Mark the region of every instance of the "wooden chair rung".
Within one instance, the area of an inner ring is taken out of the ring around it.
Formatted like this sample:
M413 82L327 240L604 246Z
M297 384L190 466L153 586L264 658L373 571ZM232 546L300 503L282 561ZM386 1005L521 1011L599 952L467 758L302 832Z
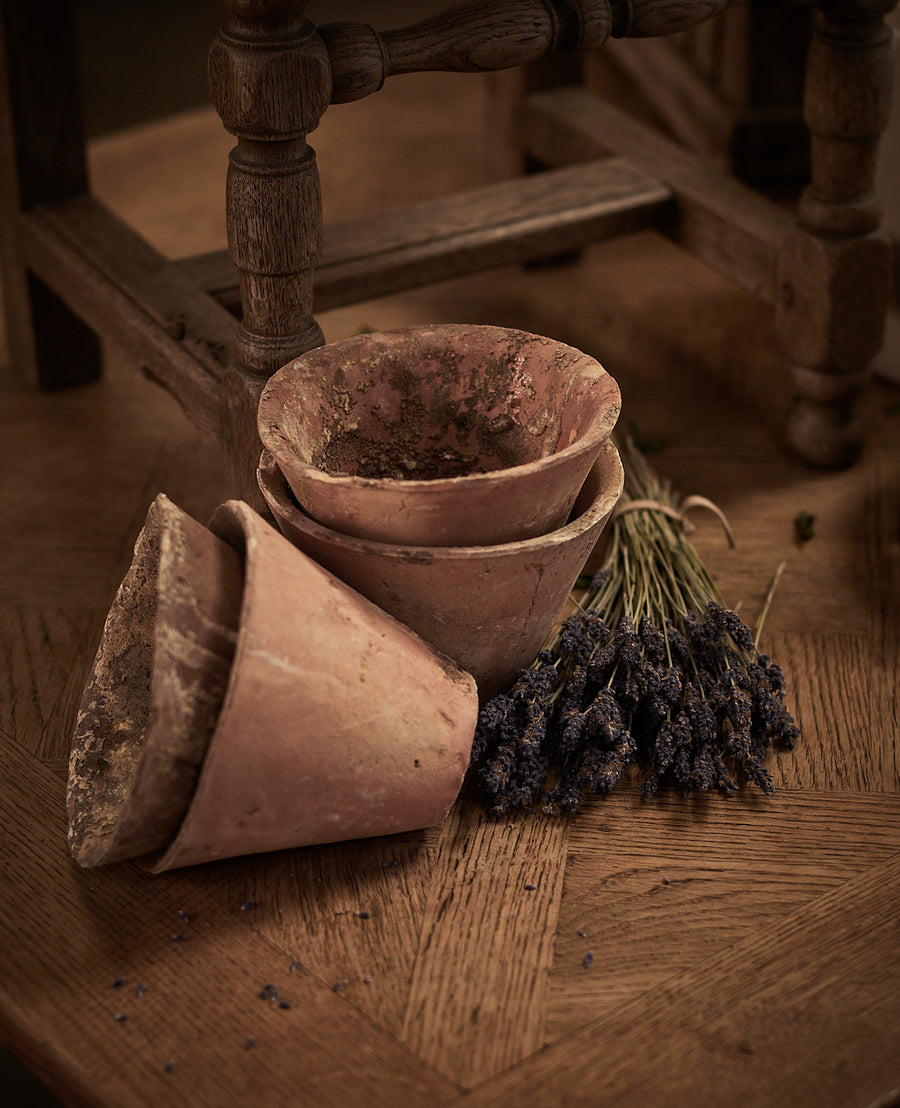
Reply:
M626 149L629 165L661 182L673 195L678 217L669 223L674 238L690 252L767 303L774 303L778 295L778 258L785 239L795 226L793 214L733 177L706 158L693 153L581 87L569 87L531 94L526 101L526 127L529 153L551 166L603 156L620 157Z
M85 195L55 204L37 207L20 217L23 254L30 269L91 327L116 342L154 379L174 395L195 425L219 434L221 413L220 380L231 359L238 324L226 310L184 276L179 267L159 254L148 242L93 196Z
M468 190L362 219L325 228L323 256L316 271L315 309L321 311L476 272L563 253L593 242L660 224L666 217L673 193L656 178L619 157L599 159ZM240 298L235 268L224 251L181 260L181 272L234 312L240 311Z

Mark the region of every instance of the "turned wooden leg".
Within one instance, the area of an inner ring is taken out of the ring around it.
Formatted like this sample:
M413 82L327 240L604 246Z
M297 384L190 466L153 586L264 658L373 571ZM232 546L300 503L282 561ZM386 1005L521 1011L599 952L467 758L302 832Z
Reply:
M48 388L79 384L97 378L101 369L100 344L95 334L50 290L28 271L20 251L18 225L20 212L36 205L60 200L87 191L87 177L75 45L75 31L70 4L65 0L30 5L19 0L0 0L0 63L5 71L0 76L0 283L2 287L4 323L11 375L19 381Z
M302 17L307 4L293 0L224 0L230 17L210 50L209 73L212 98L227 130L238 139L229 159L226 198L229 250L240 277L243 316L235 365L227 381L223 409L223 435L238 492L256 504L260 500L254 477L261 449L256 430L257 399L268 376L298 354L323 343L323 335L313 316L313 272L321 249L321 200L315 153L305 140L331 99L331 71L327 53L312 24Z
M891 35L882 17L894 7L894 0L823 0L819 3L807 69L804 114L811 136L811 177L798 205L799 227L784 245L781 259L780 296L777 312L780 334L796 365L793 373L796 395L788 426L789 443L806 461L832 468L852 463L864 442L855 402L867 379L867 367L882 344L891 286L890 242L879 231L881 210L873 188L879 138L887 123L892 83Z

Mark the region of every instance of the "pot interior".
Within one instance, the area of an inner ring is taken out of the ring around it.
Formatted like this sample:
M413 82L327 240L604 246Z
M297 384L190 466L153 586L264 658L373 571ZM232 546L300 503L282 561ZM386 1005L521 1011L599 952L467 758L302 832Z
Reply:
M445 327L361 336L307 353L274 376L260 410L274 432L303 462L330 475L415 480L455 478L513 467L545 458L583 439L599 440L610 430L618 413L618 387L598 363L581 352L543 337L497 328L457 328Z

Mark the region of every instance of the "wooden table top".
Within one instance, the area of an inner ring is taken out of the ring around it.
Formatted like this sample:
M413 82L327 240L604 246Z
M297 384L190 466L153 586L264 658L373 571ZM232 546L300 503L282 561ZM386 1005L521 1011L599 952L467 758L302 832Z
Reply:
M784 404L781 363L766 311L652 235L593 250L568 268L487 275L334 313L323 319L329 339L369 326L478 318L555 335L597 354L623 385L624 416L666 440L653 464L681 490L711 496L728 514L739 543L728 551L715 522L698 519L697 543L730 603L755 620L777 563L787 563L767 624L764 645L783 666L802 741L770 762L777 794L642 799L625 783L569 821L522 814L493 819L465 792L443 826L410 835L243 858L150 878L131 862L84 872L70 860L65 841L65 760L78 702L105 615L150 502L159 490L202 521L227 494L218 449L189 426L174 403L111 353L108 376L100 385L37 397L5 385L0 420L2 691L0 695L0 1041L29 1063L65 1102L104 1105L416 1105L457 1104L868 1106L900 1086L900 754L897 692L900 595L900 426L896 390L877 384L864 404L872 423L871 444L857 468L836 475L809 471L782 454L774 415ZM202 112L97 146L94 162L100 191L162 243L191 240L191 213L206 211L189 188L169 213L153 205L135 184L151 165L163 183L183 172L212 175L221 149L216 118ZM318 137L323 168L350 149L346 115ZM384 133L390 99L360 106L363 133ZM800 509L816 515L816 538L798 547L791 522ZM449 137L448 167L472 142L464 121ZM428 79L421 87L442 103L444 83ZM270 984L283 1006L259 995Z

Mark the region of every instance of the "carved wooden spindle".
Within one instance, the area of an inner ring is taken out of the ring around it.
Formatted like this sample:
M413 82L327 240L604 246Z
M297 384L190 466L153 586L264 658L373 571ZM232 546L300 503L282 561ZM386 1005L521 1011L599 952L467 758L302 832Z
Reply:
M745 0L612 0L614 8L621 13L617 18L617 30L613 33L620 37L645 37L665 35L687 30L705 21L735 3L745 2Z
M879 138L887 123L892 85L891 34L883 18L894 6L894 0L824 0L817 5L816 24L807 67L804 116L811 133L811 179L799 202L799 228L782 249L778 317L780 334L793 361L796 396L788 427L789 441L802 457L815 465L834 467L851 463L858 454L864 438L854 404L867 378L869 363L881 345L890 291L890 245L878 229L882 212L873 188Z
M230 18L209 50L209 78L212 98L227 130L238 139L229 159L226 194L227 232L231 256L240 276L242 311L236 362L223 381L222 436L235 492L261 510L266 510L254 479L261 446L256 429L258 398L268 375L297 355L324 342L323 335L313 316L314 269L321 250L321 196L314 152L305 140L329 102L331 89L329 58L311 23L304 18L305 0L224 0Z
M228 131L238 139L229 159L226 201L229 248L240 275L243 313L239 360L245 372L265 377L299 353L324 342L313 316L313 273L321 248L321 199L315 156L306 139L330 101L331 87L328 55L312 24L302 16L307 3L288 0L224 0L231 18L214 42L209 55L209 77L213 101Z
M589 50L600 46L611 36L651 36L686 30L728 6L736 0L578 0L494 0L489 5L480 0L470 0L408 27L381 33L362 23L334 23L318 29L331 57L333 80L332 102L358 100L378 90L390 75L430 70L485 72L520 66L554 52Z

